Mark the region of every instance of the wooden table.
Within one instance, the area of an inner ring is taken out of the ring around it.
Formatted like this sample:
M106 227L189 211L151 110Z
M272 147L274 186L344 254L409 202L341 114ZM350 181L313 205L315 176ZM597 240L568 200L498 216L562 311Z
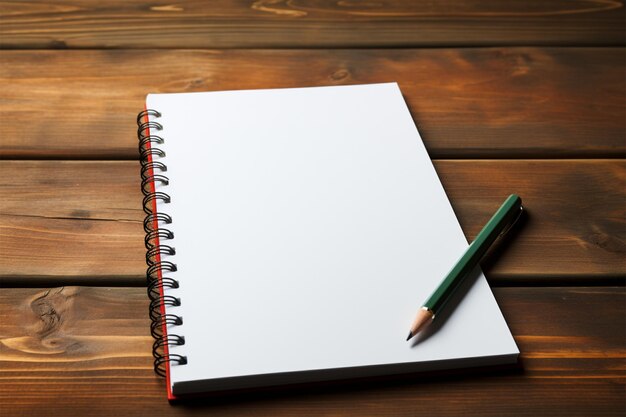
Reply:
M626 304L624 287L626 242L625 8L622 1L462 2L263 0L256 1L166 2L62 0L54 3L38 1L0 2L0 181L0 412L1 416L128 415L366 415L623 416L626 412ZM485 261L485 272L522 353L519 368L409 378L206 400L172 407L166 402L164 382L153 374L145 282L141 200L134 120L148 93L347 84L398 81L468 239L472 238L507 194L514 191L523 196L529 215L514 237Z

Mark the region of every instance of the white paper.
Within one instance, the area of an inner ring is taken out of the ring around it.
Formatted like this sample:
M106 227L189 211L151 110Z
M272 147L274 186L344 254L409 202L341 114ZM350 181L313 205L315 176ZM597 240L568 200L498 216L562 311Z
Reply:
M335 378L516 360L517 348L482 273L439 330L418 344L404 340L415 313L467 247L467 243L396 83L354 86L148 95L147 107L161 111L163 146L170 184L156 188L171 195L171 204L158 203L158 210L171 215L176 255L164 258L177 263L178 271L168 275L180 281L180 288L166 292L181 298L181 307L169 307L167 312L183 316L184 324L168 331L185 336L186 344L169 350L187 356L188 365L172 365L170 374L175 394L220 389ZM330 372L306 373L317 369Z

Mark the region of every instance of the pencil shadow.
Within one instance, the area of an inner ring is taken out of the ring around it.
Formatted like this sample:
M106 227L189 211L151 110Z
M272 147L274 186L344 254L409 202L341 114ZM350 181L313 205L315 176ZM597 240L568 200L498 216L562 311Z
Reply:
M437 313L436 320L434 320L422 331L415 336L411 346L413 348L424 342L438 332L452 315L460 303L464 298L476 281L482 271L477 267L470 272L465 280L460 284L458 288L453 294L442 311Z

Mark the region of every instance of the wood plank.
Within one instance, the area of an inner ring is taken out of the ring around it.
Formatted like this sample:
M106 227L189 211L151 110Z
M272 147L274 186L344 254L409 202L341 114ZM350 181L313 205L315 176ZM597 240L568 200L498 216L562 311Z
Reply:
M62 0L52 4L42 1L0 2L0 48L134 48L141 47L168 48L313 47L413 46L522 45L589 45L624 44L623 24L625 16L622 0L582 1L548 0L540 2L510 1L506 2L466 1L413 2L409 0L389 0L382 2L323 2L308 0L291 1L269 0L246 1L228 0L204 2L198 0L175 4L162 0L149 2L116 0L97 3L84 0Z
M38 282L83 283L83 277L99 277L99 282L127 282L138 286L145 283L145 254L142 223L144 215L141 204L140 177L139 163L134 161L81 162L49 161L8 162L0 162L0 175L7 175L11 180L0 185L0 220L0 241L3 248L0 252L0 274L3 284L8 285L16 277L18 286L30 281ZM31 276L32 280L20 279Z
M443 160L434 162L467 237L471 240L509 193L516 192L522 196L528 215L509 240L484 263L487 275L492 283L531 282L548 279L552 282L584 282L588 279L621 281L626 270L626 233L625 220L626 160ZM28 286L38 285L89 284L144 285L145 277L141 200L138 163L131 161L5 161L0 164L0 178L6 179L0 186L0 275L3 285Z
M626 155L626 118L624 110L626 86L623 48L488 48L484 49L424 50L287 50L175 51L153 50L107 51L1 51L0 82L3 93L0 102L0 156L4 158L59 158L136 159L135 115L143 106L148 92L179 92L350 84L398 81L432 158L473 158L622 157Z
M3 415L182 415L208 413L212 415L352 415L443 416L464 414L492 416L535 416L539 415L586 416L623 416L626 408L623 395L625 386L626 290L622 287L588 288L496 288L495 294L522 353L520 369L476 372L430 377L422 383L418 375L398 380L375 381L322 388L197 401L187 405L169 406L165 398L164 382L151 373L151 343L145 291L140 288L108 288L66 287L47 289L5 289L0 294L0 410Z
M626 160L569 160L469 161L435 161L436 168L468 240L472 241L506 197L512 192L522 196L526 213L519 227L512 230L511 234L482 264L488 277L494 281L511 282L539 282L546 278L567 282L585 275L600 277L611 277L622 283L626 269Z

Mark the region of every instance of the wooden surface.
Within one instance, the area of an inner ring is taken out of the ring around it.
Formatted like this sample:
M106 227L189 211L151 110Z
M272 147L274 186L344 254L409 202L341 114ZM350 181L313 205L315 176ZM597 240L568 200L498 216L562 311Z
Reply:
M471 241L509 193L515 192L523 196L528 215L508 248L485 262L487 275L493 284L546 280L551 282L601 280L621 281L626 264L626 243L623 238L626 227L626 205L623 200L623 192L626 188L626 163L622 160L434 160L436 168L467 237ZM6 161L0 165L0 178L12 178L11 182L0 185L0 231L3 237L3 250L0 254L0 279L6 284L55 285L62 276L64 284L116 282L120 285L143 285L145 281L143 217L137 161Z
M186 50L60 51L5 51L0 71L0 79L5 80L0 108L0 155L6 158L88 158L136 159L135 119L127 116L144 107L146 92L174 92L348 84L398 81L427 146L433 158L470 158L622 157L626 155L623 114L626 97L623 48L507 48L468 49L319 50L207 51Z
M434 2L421 2L408 0L358 1L284 0L234 0L173 2L160 0L150 2L118 0L99 2L80 0L61 0L52 3L32 1L1 1L0 7L3 11L0 27L0 46L7 48L174 48L308 47L435 46L447 45L462 46L511 44L554 45L624 44L623 23L625 16L622 0L548 0L537 2L514 0L504 2L473 0L445 0Z
M622 1L509 1L373 2L294 0L154 2L56 0L0 3L0 262L0 416L67 415L216 415L417 416L483 415L504 416L625 416L626 408L626 96L625 8ZM509 192L521 194L529 215L484 263L486 274L522 353L518 367L364 381L209 399L171 406L166 402L164 382L152 373L145 279L141 200L134 120L147 93L348 84L398 81L465 233L470 241Z
M145 313L148 305L143 288L62 287L57 288L6 289L0 295L0 309L5 319L0 324L3 347L3 365L0 369L0 407L10 416L15 404L35 415L53 415L57 412L78 415L94 410L92 404L98 404L97 415L180 415L209 413L213 415L236 415L248 413L259 415L333 415L347 413L358 415L414 415L417 404L431 416L463 414L470 408L472 415L517 416L537 416L550 409L552 415L574 416L609 415L623 406L623 387L626 327L626 293L623 287L517 288L496 288L495 293L522 353L520 368L491 370L473 374L451 374L420 382L415 378L364 382L316 388L313 392L298 390L272 395L222 398L171 407L163 395L164 383L152 375L150 348L149 321ZM61 394L72 396L58 403ZM561 409L563 402L569 407Z

